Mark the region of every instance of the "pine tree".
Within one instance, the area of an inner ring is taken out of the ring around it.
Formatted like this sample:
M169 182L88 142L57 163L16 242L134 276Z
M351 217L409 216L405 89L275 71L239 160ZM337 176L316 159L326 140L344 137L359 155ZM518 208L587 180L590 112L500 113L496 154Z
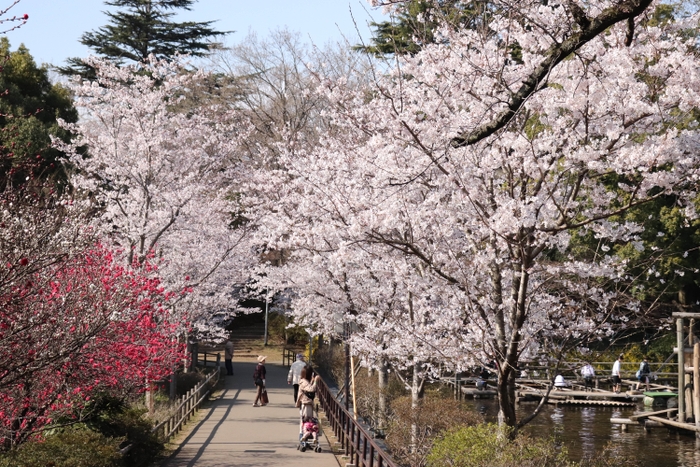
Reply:
M134 62L144 62L151 54L161 59L171 57L178 53L187 53L193 56L205 56L211 49L222 46L213 39L229 32L214 30L212 25L215 21L197 22L177 22L171 21L177 9L191 10L196 0L107 0L104 4L119 8L117 12L105 12L110 19L109 24L96 30L84 33L79 41L93 50L97 55L111 60L119 64L129 61ZM89 69L80 58L70 58L67 66L57 68L60 72L67 75L80 74L88 77L93 76Z
M488 16L488 3L481 0L464 1L460 0L409 0L398 8L395 16L392 20L378 23L372 22L371 26L374 30L370 45L357 45L352 48L356 50L378 56L414 54L421 50L424 45L439 41L435 34L435 30L441 25L448 25L456 29L465 27L475 28L484 23L484 19Z

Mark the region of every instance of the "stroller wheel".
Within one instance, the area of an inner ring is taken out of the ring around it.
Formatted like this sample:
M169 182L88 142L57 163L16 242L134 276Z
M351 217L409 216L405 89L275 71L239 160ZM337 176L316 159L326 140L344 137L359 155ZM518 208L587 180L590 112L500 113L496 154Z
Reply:
M322 448L321 447L317 447L315 450L315 452L319 453L322 452Z
M306 446L301 446L300 450L301 452L305 452L306 450Z

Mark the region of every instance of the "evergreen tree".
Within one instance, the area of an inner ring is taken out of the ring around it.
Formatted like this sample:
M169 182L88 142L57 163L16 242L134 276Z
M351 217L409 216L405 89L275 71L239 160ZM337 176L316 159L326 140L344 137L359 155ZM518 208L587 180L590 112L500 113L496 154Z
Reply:
M8 182L26 181L28 177L45 177L65 179L61 162L64 157L63 153L51 147L51 135L68 142L70 133L57 125L57 118L70 122L77 122L78 116L68 90L59 84L52 84L49 79L47 66L38 67L26 47L22 45L15 51L10 51L10 44L8 38L0 38L0 53L5 58L0 64L0 90L4 91L0 99L0 189L4 188Z
M459 0L409 0L399 7L393 20L379 23L372 22L373 34L370 45L357 45L353 49L378 56L397 54L416 54L425 44L434 43L439 40L434 33L439 26L448 25L454 28L475 28L481 24L485 24L484 18L488 16L488 9L487 2L480 0L463 1Z
M84 33L80 42L90 48L98 55L120 64L126 61L143 62L152 54L161 59L171 57L178 53L187 53L193 56L205 56L212 48L221 47L220 43L215 42L214 37L229 33L213 29L212 25L215 21L197 22L172 22L176 10L191 10L193 4L197 0L107 0L104 4L119 8L117 12L105 12L110 19L109 24L94 31ZM78 74L89 77L93 75L89 67L79 58L70 58L68 66L57 68L61 73L69 75Z

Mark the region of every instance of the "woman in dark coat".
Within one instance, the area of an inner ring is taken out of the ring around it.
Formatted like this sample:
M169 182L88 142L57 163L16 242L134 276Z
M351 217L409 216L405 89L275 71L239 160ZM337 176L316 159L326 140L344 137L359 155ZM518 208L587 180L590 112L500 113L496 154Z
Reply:
M267 405L261 402L262 393L265 388L265 383L266 373L265 364L266 356L259 356L257 360L258 360L258 364L255 369L253 376L254 380L254 383L257 388L257 392L255 400L253 406L256 407Z

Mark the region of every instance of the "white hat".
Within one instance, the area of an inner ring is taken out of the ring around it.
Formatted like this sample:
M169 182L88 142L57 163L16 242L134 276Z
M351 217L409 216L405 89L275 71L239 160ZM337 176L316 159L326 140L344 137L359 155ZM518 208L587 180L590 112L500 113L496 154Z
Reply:
M258 362L261 363L265 361L267 357L268 356L258 356L257 359Z

